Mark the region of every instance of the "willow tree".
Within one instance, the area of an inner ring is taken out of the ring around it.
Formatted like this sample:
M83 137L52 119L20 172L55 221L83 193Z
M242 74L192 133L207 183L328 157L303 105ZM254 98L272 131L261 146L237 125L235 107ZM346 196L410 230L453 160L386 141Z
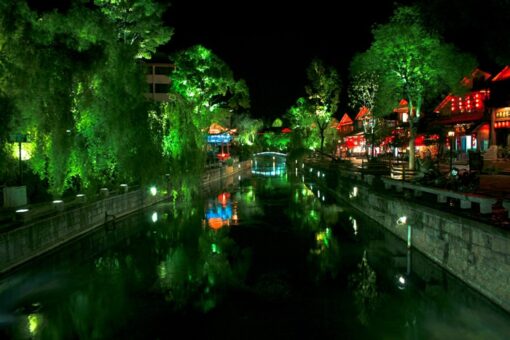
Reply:
M337 71L333 67L327 66L319 59L313 59L307 70L307 76L309 83L305 88L312 111L311 112L315 124L319 131L320 141L320 150L323 151L325 136L325 131L329 126L332 116L336 112L339 101L339 96L341 87L341 83Z
M134 23L126 26L124 22L115 19L116 6L109 6L109 11L105 12L106 1L102 1L96 6L76 0L68 7L47 11L30 7L25 1L5 1L0 4L1 68L0 90L13 101L17 113L9 123L10 130L30 133L36 148L29 163L32 170L49 183L49 190L57 196L73 185L85 187L95 183L102 185L110 183L112 178L139 178L141 167L133 168L147 156L142 144L144 127L147 117L147 109L143 95L143 70L137 59L141 55L148 55L154 47L154 34L158 42L168 41L172 31L166 28L155 32L149 28L155 23L161 25L161 14L148 11L143 7L149 1L115 1L116 4L132 4L131 13L147 24L139 24L137 30L132 30ZM136 34L136 39L124 40L118 33L127 26Z
M415 147L416 125L421 115L424 102L428 99L458 86L459 80L476 65L472 57L460 53L451 45L444 43L440 37L426 27L422 21L419 10L415 7L398 7L388 23L376 26L372 33L374 38L371 46L363 55L364 64L362 69L367 72L376 72L381 78L381 95L391 96L381 101L387 104L391 100L393 107L382 105L378 110L390 113L400 100L402 96L407 100L410 131L409 150L409 169L415 169Z
M233 73L227 64L207 48L198 45L177 53L172 58L176 69L171 73L172 83L170 95L170 103L164 105L159 120L159 124L166 127L162 133L163 152L170 162L171 172L175 175L187 175L190 186L195 188L205 165L208 128L213 123L230 125L230 117L232 113L249 109L249 102L248 89L245 82L235 80Z

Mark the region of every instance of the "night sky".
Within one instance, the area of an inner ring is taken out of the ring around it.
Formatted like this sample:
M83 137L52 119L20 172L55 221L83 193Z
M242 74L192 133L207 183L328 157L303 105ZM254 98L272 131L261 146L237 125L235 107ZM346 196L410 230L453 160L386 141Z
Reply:
M455 44L461 50L472 54L477 58L482 69L495 74L504 66L510 64L510 36L507 32L508 19L510 15L510 0L397 0L356 0L352 1L328 0L314 0L302 5L301 1L285 2L274 0L156 0L170 5L164 17L166 23L176 31L168 44L161 48L162 56L199 44L209 48L232 68L236 78L245 78L250 89L252 102L252 114L269 122L285 113L298 97L303 96L306 79L306 69L313 57L318 57L337 68L343 80L343 86L340 106L336 115L337 119L348 109L346 94L348 66L355 52L364 52L370 45L372 40L371 29L375 23L386 23L397 4L420 4L425 15L425 21L437 30L447 42ZM66 0L27 0L32 6L48 10L56 6L65 9Z
M252 101L252 115L270 121L278 116L282 116L298 97L303 96L306 79L306 69L313 57L318 57L338 69L344 80L344 90L347 83L346 77L349 63L355 52L362 52L370 46L371 38L371 28L375 22L385 22L393 12L394 0L382 0L373 5L366 1L355 1L351 2L319 0L307 5L296 2L291 6L265 0L228 2L210 1L198 4L192 1L174 0L166 15L166 22L175 29L174 36L164 51L172 52L199 43L210 49L227 63L233 70L236 77L245 79L250 89ZM344 93L339 111L343 113L346 109L347 101Z

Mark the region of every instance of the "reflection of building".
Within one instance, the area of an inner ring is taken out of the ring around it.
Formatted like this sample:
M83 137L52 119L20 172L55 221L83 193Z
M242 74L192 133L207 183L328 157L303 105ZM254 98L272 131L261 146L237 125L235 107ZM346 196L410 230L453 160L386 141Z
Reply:
M213 229L219 229L225 226L229 226L232 219L233 224L237 224L237 211L235 211L235 220L233 217L232 208L232 204L230 198L230 193L226 192L218 195L216 200L211 200L208 204L208 206L205 213L208 226Z

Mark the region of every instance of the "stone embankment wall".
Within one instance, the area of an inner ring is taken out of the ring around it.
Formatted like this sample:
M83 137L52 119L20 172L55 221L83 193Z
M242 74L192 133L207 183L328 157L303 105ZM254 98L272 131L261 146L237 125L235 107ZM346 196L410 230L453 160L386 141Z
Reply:
M371 186L358 182L339 179L336 183L334 194L374 220L401 239L407 242L408 236L408 225L411 225L411 245L431 259L501 307L510 312L510 231L505 230L445 211L432 208L420 204L420 199L411 196L406 199L401 198L388 192L377 192ZM402 216L406 216L407 220L405 224L400 224L396 222Z
M142 189L115 196L107 197L99 201L84 205L78 208L71 210L43 219L30 222L11 231L0 234L0 271L3 272L50 250L70 240L90 231L104 223L128 214L164 199L164 197L147 195Z
M106 197L99 201L87 204L72 210L65 211L53 216L38 220L28 222L17 228L0 234L0 273L5 272L35 257L45 253L102 225L110 223L114 220L161 201L167 197L159 195L153 196L146 190L136 190L114 196ZM250 168L251 162L245 161L223 169L215 169L207 174L203 179L204 184L208 183Z

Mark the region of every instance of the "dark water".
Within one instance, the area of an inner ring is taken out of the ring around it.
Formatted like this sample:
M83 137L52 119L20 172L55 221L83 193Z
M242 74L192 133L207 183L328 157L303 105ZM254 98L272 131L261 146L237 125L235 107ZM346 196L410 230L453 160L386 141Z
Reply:
M283 339L508 339L510 334L510 316L414 251L408 252L404 243L384 231L372 221L361 217L344 206L333 203L315 188L311 191L300 179L284 173L270 170L242 179L240 185L210 188L204 192L204 198L187 207L174 207L169 203L161 204L94 233L24 267L0 280L0 335L13 338L58 339L168 339L172 338Z

